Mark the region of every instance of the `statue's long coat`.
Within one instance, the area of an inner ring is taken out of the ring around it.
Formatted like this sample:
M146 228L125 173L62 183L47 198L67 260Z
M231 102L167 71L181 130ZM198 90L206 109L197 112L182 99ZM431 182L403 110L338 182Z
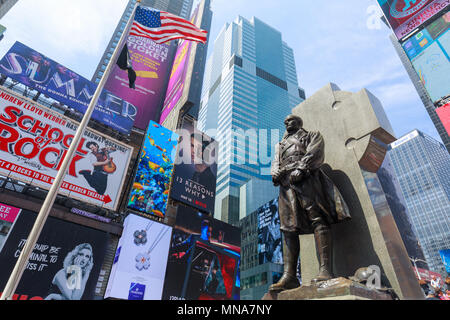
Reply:
M323 138L319 132L309 132L302 129L292 135L286 135L281 142L276 145L276 154L272 164L272 176L280 169L283 173L281 178L279 202L279 211L281 226L281 230L287 232L295 232L299 234L309 234L314 232L311 221L308 217L307 211L312 209L320 212L324 222L329 225L337 223L351 218L348 208L341 194L333 182L323 171L321 167L324 163L324 142ZM303 180L292 185L289 181L289 175L296 169L300 169L307 174Z

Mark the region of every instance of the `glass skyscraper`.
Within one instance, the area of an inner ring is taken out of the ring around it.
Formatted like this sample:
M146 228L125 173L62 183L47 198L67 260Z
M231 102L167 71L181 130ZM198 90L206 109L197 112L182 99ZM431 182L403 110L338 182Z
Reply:
M220 142L215 217L229 223L236 224L239 220L239 204L240 187L254 177L271 181L270 164L274 155L271 149L282 137L285 131L283 122L286 116L290 114L292 109L305 99L305 92L299 88L293 51L283 40L280 32L256 18L249 20L239 16L234 22L225 25L215 41L213 51L207 62L198 122L199 129L216 138Z
M450 156L443 144L416 129L390 145L388 154L390 158L399 182L407 207L411 222L431 271L445 274L444 267L439 254L439 250L450 249Z
M93 82L98 83L103 75L115 49L116 48L124 30L133 12L133 8L138 0L130 0L111 39L101 59L92 79ZM140 5L150 7L175 14L186 19L190 18L193 2L193 0L142 0Z

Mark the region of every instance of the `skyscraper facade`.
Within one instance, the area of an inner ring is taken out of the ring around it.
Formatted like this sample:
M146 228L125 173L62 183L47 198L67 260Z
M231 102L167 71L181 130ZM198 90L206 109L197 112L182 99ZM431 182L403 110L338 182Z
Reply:
M0 0L0 18L2 18L15 4L19 1L17 0Z
M281 138L285 131L283 121L293 108L305 99L304 91L299 88L293 51L283 40L280 32L256 18L249 20L239 16L233 23L226 24L215 41L213 51L207 62L198 122L198 128L212 136L220 143L215 213L216 218L235 225L239 220L239 205L240 187L254 177L271 181L270 165L273 155L271 149Z
M125 28L133 12L133 8L138 0L129 0L129 1L117 27L105 51L93 76L92 81L96 83L99 83L116 47ZM150 7L175 14L188 20L193 6L193 0L142 0L140 5Z
M431 271L446 274L439 254L439 250L450 249L450 156L443 144L416 129L390 145L388 154L390 158L401 188L407 207L411 222Z

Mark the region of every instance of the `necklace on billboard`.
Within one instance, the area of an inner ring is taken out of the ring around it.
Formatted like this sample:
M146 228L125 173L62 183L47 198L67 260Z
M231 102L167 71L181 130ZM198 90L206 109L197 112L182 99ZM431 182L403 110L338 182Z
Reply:
M146 244L148 240L147 238L147 234L154 222L150 221L145 229L146 230L136 230L133 235L134 237L134 243L138 246L142 246Z
M150 246L147 252L138 254L135 259L136 261L136 265L135 267L140 271L144 270L148 270L150 266L151 253L159 243L164 237L169 230L171 228L167 227L163 227L159 232L152 244Z

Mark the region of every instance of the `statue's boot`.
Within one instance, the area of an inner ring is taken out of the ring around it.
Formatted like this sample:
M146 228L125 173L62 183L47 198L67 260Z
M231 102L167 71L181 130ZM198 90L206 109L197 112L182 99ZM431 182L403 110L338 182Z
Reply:
M296 288L300 286L299 280L297 278L297 266L299 254L300 245L299 241L299 237L297 234L293 233L284 232L283 241L283 249L284 271L282 276L278 282L274 284L269 287L269 291L282 291Z
M316 283L329 280L333 278L332 269L332 236L330 228L323 226L319 226L314 232L316 247L317 256L319 261L319 274L315 278L310 281L314 284Z

